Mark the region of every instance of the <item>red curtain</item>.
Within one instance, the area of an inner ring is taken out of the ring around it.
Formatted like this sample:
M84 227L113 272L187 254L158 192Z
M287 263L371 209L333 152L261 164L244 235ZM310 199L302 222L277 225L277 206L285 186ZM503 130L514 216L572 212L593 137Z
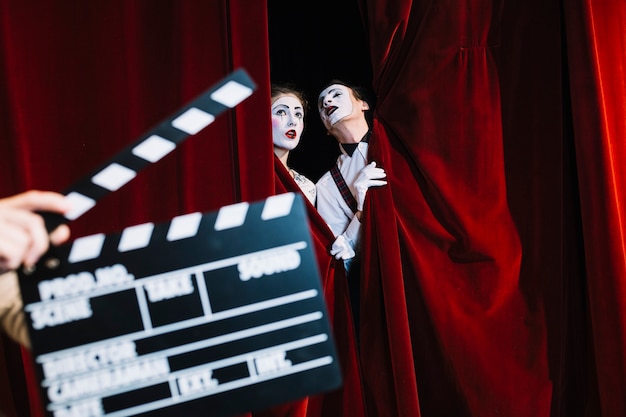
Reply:
M364 223L365 256L361 286L360 350L357 354L345 275L326 250L333 238L313 208L308 206L310 224L345 379L343 389L267 411L272 416L520 416L626 416L625 346L626 236L624 228L626 91L622 69L626 67L626 3L619 1L578 0L513 2L504 0L357 0L361 6L372 61L373 85L377 98L370 153L388 172L389 184L370 193ZM272 156L269 117L269 68L266 2L235 0L73 2L32 2L0 0L0 144L0 196L32 188L60 190L110 157L177 108L234 69L244 67L259 86L254 95L212 125L72 224L73 236L112 231L145 221L163 221L185 212L210 210L236 201L257 199L298 188ZM6 340L0 360L0 408L11 416L42 415L34 393L28 353L23 351L25 372L19 372L20 353Z
M579 186L582 231L589 312L591 346L599 403L598 410L590 409L587 415L617 416L626 415L626 365L624 358L626 351L626 85L624 73L626 66L626 2L566 1L565 21L571 94L574 139Z
M105 161L175 110L236 68L245 68L258 85L258 92L228 115L217 119L210 129L188 140L178 150L147 170L127 187L112 195L73 224L74 236L101 231L118 230L128 224L148 220L165 220L184 212L213 209L240 199L259 199L273 191L273 163L267 156L272 144L248 139L269 124L260 110L267 100L269 70L267 38L255 35L267 31L266 9L263 4L252 7L237 1L195 1L179 3L172 1L92 2L70 6L55 2L37 4L6 0L2 3L2 62L3 142L8 148L3 152L2 195L30 188L61 190Z
M522 252L518 231L508 208L498 71L491 51L495 45L502 4L497 1L408 1L366 2L377 102L370 157L380 162L388 174L389 186L371 192L365 231L367 264L363 275L361 325L364 384L371 416L528 416L549 416L551 387L548 379L541 318L529 310L519 289ZM391 369L386 378L381 378L382 369Z
M303 196L306 203L309 220L309 226L317 258L327 305L332 319L332 324L337 352L343 375L343 384L341 388L335 391L312 397L304 401L273 409L256 417L277 417L282 414L292 417L353 416L366 416L361 370L349 294L348 284L342 261L337 260L327 254L334 239L334 235L309 201ZM276 193L291 192L300 192L299 186L295 182L280 160L275 157Z
M362 282L362 355L364 386L370 416L452 415L457 416L615 416L624 415L624 296L625 262L624 227L624 82L623 73L626 5L622 2L571 1L551 2L443 1L363 1L369 35L377 103L371 156L382 163L389 175L389 186L371 193L366 234L368 260Z
M110 232L148 221L161 222L183 213L213 210L236 201L261 199L274 193L273 166L269 114L269 64L266 3L231 0L166 1L48 2L29 2L2 0L0 4L0 130L2 149L0 156L0 195L4 196L32 188L60 191L99 166L188 101L201 93L235 69L244 67L258 87L255 94L196 136L191 137L157 164L149 167L130 184L104 199L93 209L71 224L73 237L99 232ZM29 402L3 390L0 409L16 409L19 416L41 413L34 391ZM20 359L14 355L5 359L10 363ZM26 351L25 366L29 369L30 359ZM18 380L12 377L9 383L17 385ZM22 402L11 407L13 400Z

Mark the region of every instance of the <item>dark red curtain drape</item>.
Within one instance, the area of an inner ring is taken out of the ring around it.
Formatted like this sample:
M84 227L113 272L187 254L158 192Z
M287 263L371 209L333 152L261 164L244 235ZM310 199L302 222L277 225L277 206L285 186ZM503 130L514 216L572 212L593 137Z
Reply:
M510 207L520 232L523 254L520 283L532 309L542 307L532 302L540 297L545 313L550 378L553 383L552 416L619 416L625 413L623 353L624 327L623 285L625 279L623 209L625 186L623 126L626 115L623 64L625 58L626 6L623 2L573 1L566 0L559 2L510 2L505 4L500 47L497 51L501 84L506 168Z
M345 380L343 389L271 409L262 415L402 417L427 416L613 417L626 415L625 322L626 254L625 243L626 89L623 72L626 65L626 3L619 1L577 0L515 2L504 0L356 0L360 6L372 63L372 85L378 98L370 153L388 171L389 185L370 192L364 220L365 259L361 284L360 347L356 345L345 274L326 251L333 237L312 206L308 206L310 225ZM253 200L298 188L272 155L269 117L269 73L266 2L246 0L98 2L66 3L0 0L0 197L31 188L61 190L117 152L171 112L235 68L244 67L260 87L254 95L129 184L72 224L74 236L113 231L144 221L163 221L185 212L206 211L241 200ZM40 416L28 352L3 339L0 362L0 408L10 416Z
M541 318L528 309L519 287L522 252L518 231L508 208L498 71L492 55L503 5L499 1L366 2L377 103L370 156L381 163L388 175L389 186L372 192L365 231L367 263L362 281L362 353L365 391L372 394L368 398L368 410L375 416L453 415L458 416L549 416L551 388L547 373ZM382 368L393 369L384 380L380 376Z
M192 137L158 163L149 167L130 184L100 202L98 206L71 224L73 237L99 232L110 232L147 221L161 222L183 213L213 210L240 200L252 201L274 194L273 165L269 118L269 69L266 3L231 0L199 1L120 1L69 3L53 2L27 2L4 0L0 2L0 138L0 195L5 196L31 188L60 191L99 166L188 101L237 68L244 68L259 87L255 94L196 136ZM37 415L41 412L34 391L26 400L3 389L0 408L11 410L18 416ZM13 376L9 382L15 390L24 390ZM24 362L28 369L31 360L26 352ZM12 363L20 359L14 355L5 360Z
M235 1L186 2L178 3L173 1L91 2L70 7L59 3L31 3L3 1L2 6L2 131L6 148L3 153L2 178L3 195L29 188L60 190L96 167L179 107L236 68L245 68L259 86L257 93L231 113L216 120L209 130L189 139L181 148L98 206L98 211L89 212L73 226L75 236L98 231L117 230L126 224L139 221L167 219L181 212L212 209L239 199L258 199L272 191L272 161L266 156L272 144L249 139L251 135L269 125L259 110L267 100L269 65L267 54L267 37L255 35L267 31L266 7L262 4L251 6Z
M366 231L369 260L364 271L362 300L363 374L369 415L540 416L624 415L623 375L625 247L624 242L624 74L625 4L616 2L601 3L590 0L554 2L443 1L364 1L374 74L373 83L378 99L371 156L382 162L389 175L389 187L373 192ZM381 370L394 370L383 380Z
M332 324L339 360L341 364L343 375L343 385L341 389L320 395L313 396L309 399L282 407L278 407L256 417L276 417L280 415L287 415L291 417L358 416L366 415L360 363L350 300L348 284L342 261L337 260L327 254L334 239L332 232L307 199L303 196L306 203L309 220L309 226L317 259L329 313L332 318ZM301 193L300 189L279 159L275 157L276 193L291 192Z
M626 350L626 106L626 81L624 73L626 66L626 2L565 1L565 26L567 35L566 44L570 77L571 104L578 184L588 303L589 307L590 347L599 406L586 408L587 415L617 416L626 414L626 364L624 358Z

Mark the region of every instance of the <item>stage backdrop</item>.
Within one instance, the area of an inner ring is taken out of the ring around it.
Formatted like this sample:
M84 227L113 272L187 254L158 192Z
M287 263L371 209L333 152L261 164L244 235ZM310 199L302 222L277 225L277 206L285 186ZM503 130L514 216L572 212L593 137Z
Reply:
M356 0L372 65L367 69L377 100L370 153L388 172L389 185L369 193L364 222L365 258L361 287L360 353L356 349L344 275L325 251L333 239L312 206L307 209L346 378L344 389L266 411L270 416L465 417L609 417L626 415L626 330L625 131L626 3L615 0L510 1L504 0ZM252 97L88 213L72 224L74 236L118 230L134 223L166 220L181 213L212 210L222 205L298 189L272 155L269 110L270 68L266 2L241 0L101 2L32 2L0 0L0 141L0 196L34 188L60 190L138 137L143 132L235 68L244 67L260 87ZM4 339L0 407L10 416L40 416L28 353ZM267 0L291 12L292 32L349 50L353 46L322 32L322 24L294 11L290 1ZM334 25L346 22L329 1L318 2ZM312 50L287 50L295 63ZM296 81L315 76L313 69L293 74ZM337 61L325 59L321 48L317 60L331 68Z

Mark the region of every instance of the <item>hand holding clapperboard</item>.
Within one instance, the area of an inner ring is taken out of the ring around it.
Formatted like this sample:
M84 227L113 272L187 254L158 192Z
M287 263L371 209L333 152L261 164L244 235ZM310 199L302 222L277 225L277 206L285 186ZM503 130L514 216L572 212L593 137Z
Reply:
M259 202L233 204L211 213L183 214L164 224L147 223L126 228L120 233L90 235L49 251L31 271L20 270L20 283L36 367L47 415L56 417L129 416L227 416L262 409L341 386L341 376L328 319L302 197L288 192ZM81 180L64 193L75 209L65 216L46 216L48 230L81 216L101 198L132 180L142 169L174 150L181 141L208 126L220 114L251 95L256 87L244 70L235 71L119 154L92 175Z

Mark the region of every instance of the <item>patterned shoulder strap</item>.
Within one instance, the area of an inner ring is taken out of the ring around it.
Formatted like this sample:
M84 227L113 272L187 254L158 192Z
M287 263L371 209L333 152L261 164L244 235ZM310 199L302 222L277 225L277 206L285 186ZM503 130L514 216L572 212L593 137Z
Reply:
M334 164L330 171L331 175L337 186L343 198L353 213L357 213L357 202L350 190L341 173L337 164Z

